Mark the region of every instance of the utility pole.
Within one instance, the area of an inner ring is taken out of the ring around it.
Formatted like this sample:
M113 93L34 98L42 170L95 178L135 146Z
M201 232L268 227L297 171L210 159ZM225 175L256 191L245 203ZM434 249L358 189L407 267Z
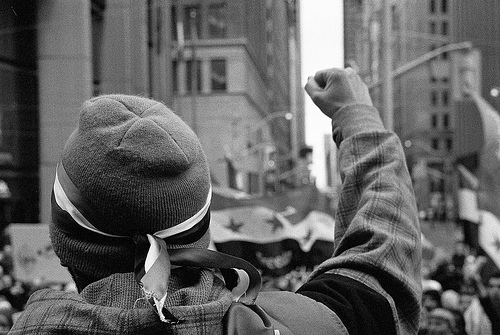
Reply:
M198 69L196 55L196 44L198 40L197 23L198 17L197 19L198 12L193 8L190 12L190 35L192 46L191 78L191 123L192 121L191 127L194 132L199 136L197 126L197 100L198 88Z
M393 115L393 93L392 60L392 23L391 0L383 0L382 9L381 32L381 77L383 82L381 91L382 99L382 103L381 107L384 125L389 130L393 130L394 126Z
M298 119L297 86L297 20L297 5L296 1L292 0L288 2L289 18L291 22L289 22L289 57L290 71L289 69L290 76L289 80L290 84L290 111L291 115L290 132L290 140L291 138L290 148L292 163L291 170L294 170L298 164L298 131L297 123ZM298 179L296 173L293 177L294 182L294 186L298 186Z

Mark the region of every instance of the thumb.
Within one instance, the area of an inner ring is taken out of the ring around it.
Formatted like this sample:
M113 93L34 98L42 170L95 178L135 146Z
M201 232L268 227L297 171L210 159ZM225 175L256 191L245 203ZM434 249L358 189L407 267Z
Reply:
M322 90L322 89L317 82L313 76L309 76L308 79L308 80L305 86L305 89L308 94L312 98L314 94Z

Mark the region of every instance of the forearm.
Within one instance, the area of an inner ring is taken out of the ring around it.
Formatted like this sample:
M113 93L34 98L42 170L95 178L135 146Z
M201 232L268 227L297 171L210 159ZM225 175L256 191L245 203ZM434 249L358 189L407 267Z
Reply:
M400 333L415 331L418 323L421 290L420 273L420 259L421 255L420 232L414 196L401 144L396 135L384 129L374 108L360 105L352 105L339 110L332 119L334 139L339 147L339 161L343 183L336 220L335 235L335 251L333 257L322 264L313 274L312 278L323 273L332 273L346 276L361 282L382 295L389 301Z

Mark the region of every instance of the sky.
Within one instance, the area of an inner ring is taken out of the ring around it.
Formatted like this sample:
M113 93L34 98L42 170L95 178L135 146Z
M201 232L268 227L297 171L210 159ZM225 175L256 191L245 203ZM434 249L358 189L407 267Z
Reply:
M300 2L301 46L302 85L306 84L307 78L319 70L334 67L343 67L343 0L303 0ZM305 101L306 127L306 143L313 147L313 160L310 173L315 177L318 187L324 187L326 183L324 149L324 134L331 134L331 124L329 118L323 115L306 94Z

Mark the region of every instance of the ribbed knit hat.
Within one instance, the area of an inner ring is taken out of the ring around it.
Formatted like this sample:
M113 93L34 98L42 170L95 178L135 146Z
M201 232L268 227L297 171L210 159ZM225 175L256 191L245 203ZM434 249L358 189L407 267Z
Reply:
M52 244L63 265L71 267L92 278L102 278L113 273L133 271L135 246L132 239L138 234L152 234L164 230L164 238L169 248L196 247L207 248L209 241L209 209L211 190L209 172L207 161L197 136L184 122L162 103L142 97L122 95L105 95L93 98L83 104L78 126L66 143L58 169L53 193L51 235Z

